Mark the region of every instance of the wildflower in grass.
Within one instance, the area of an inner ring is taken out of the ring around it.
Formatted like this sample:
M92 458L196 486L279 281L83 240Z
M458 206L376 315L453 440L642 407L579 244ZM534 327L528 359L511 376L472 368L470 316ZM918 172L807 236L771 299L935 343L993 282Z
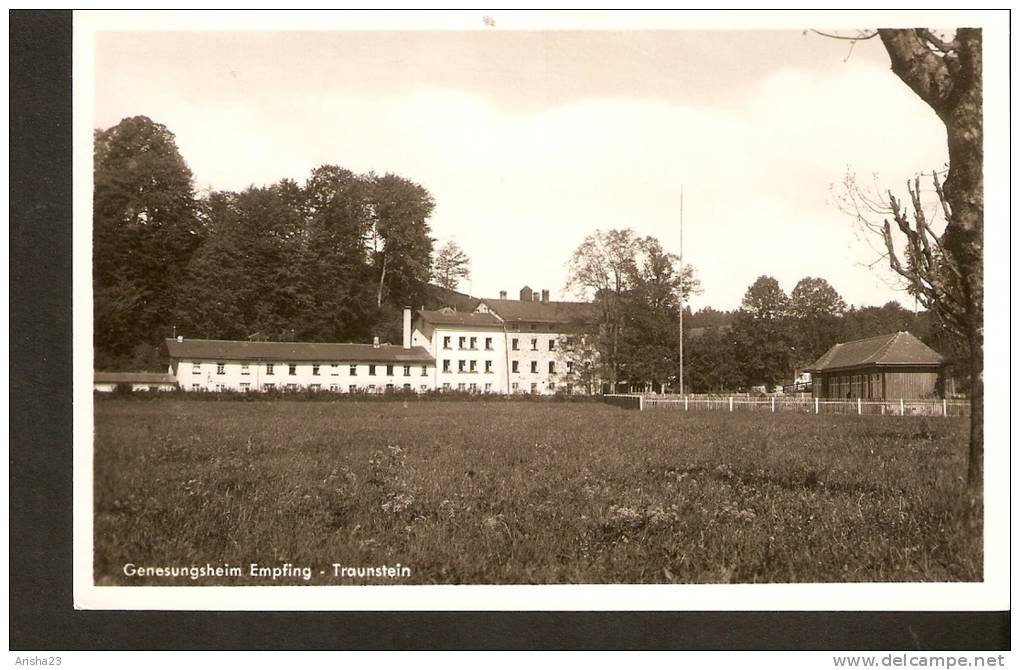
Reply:
M409 508L414 502L413 496L403 493L390 493L387 497L387 501L382 504L382 509L389 513L399 513Z

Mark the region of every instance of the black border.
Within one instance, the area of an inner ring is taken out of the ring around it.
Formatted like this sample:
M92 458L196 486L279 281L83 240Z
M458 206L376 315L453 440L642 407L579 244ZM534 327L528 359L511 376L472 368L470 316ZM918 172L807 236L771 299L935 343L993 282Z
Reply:
M74 611L72 604L72 499L71 146L71 11L10 11L10 370L10 648L19 650L464 649L913 650L1005 650L1010 648L1010 612L448 612L394 613L266 612L126 612Z

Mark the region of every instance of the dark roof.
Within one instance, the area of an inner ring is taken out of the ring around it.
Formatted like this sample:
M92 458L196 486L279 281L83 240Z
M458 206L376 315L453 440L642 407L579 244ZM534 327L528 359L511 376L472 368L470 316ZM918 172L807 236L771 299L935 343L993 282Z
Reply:
M530 301L491 299L486 298L481 301L493 312L506 322L528 322L558 324L571 324L591 321L592 309L591 303L577 302L555 301L543 302L538 300Z
M432 284L426 284L423 289L423 304L422 308L437 309L444 307L449 307L462 312L473 312L478 303L479 299L463 293Z
M804 368L805 371L814 372L868 366L906 365L911 366L937 366L942 364L944 358L907 331L894 333L843 343L838 343L833 346L811 366Z
M434 358L422 347L412 347L408 349L395 345L381 344L378 348L371 344L283 342L261 342L185 339L181 341L167 338L167 345L171 358L183 359L256 360L294 362L300 361L345 362L394 362L423 363L434 362Z
M441 310L422 310L418 312L425 321L434 325L444 325L468 327L501 327L501 321L493 315L485 313L461 312L445 309Z
M164 383L177 383L176 378L172 375L164 373L146 372L104 372L96 371L94 374L94 383L147 383L151 384Z

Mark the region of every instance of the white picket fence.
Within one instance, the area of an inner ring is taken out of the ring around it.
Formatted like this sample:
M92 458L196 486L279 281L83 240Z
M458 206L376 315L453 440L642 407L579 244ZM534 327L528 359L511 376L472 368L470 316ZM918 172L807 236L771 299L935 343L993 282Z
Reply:
M832 400L813 398L756 397L742 396L646 396L635 394L607 394L602 397L607 402L630 409L651 410L696 411L701 410L779 413L784 412L797 412L809 414L871 415L894 416L969 416L970 404L968 400L929 399L925 400L866 400L860 399Z

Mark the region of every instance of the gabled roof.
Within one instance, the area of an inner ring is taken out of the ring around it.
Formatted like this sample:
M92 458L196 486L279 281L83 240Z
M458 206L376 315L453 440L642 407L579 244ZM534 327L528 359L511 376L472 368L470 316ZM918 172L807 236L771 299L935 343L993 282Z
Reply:
M907 331L894 333L843 343L838 343L833 346L811 366L804 368L805 371L814 372L869 366L886 366L895 365L918 366L937 366L942 364L943 357Z
M448 309L441 310L422 310L418 312L426 322L434 325L455 326L471 328L482 327L501 327L501 321L492 314L471 312L459 312Z
M530 301L491 299L480 300L488 309L496 314L503 320L509 322L527 322L557 324L575 324L590 321L592 314L592 307L591 303L577 302L555 301L543 302L538 300Z
M138 383L161 384L169 383L176 384L177 382L176 378L172 375L164 373L144 372L106 372L96 371L94 374L94 383Z
M167 339L167 345L171 358L178 359L252 360L294 362L368 362L427 363L434 362L434 358L422 347L412 347L408 349L395 345L383 344L376 347L371 344L285 342L262 342L186 339L182 341Z

